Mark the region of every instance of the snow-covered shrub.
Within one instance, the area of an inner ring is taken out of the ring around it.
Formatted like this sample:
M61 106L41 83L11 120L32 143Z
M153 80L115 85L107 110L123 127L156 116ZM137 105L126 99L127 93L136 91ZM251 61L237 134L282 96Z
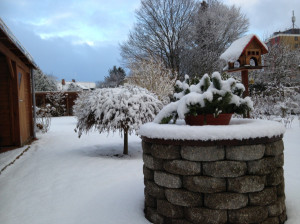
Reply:
M142 124L152 121L163 105L155 96L155 95L143 88L128 85L117 88L108 88L98 89L94 91L80 94L75 102L74 109L74 114L77 118L77 126L75 130L80 138L83 132L88 132L93 128L99 131L99 133L113 131L111 132L119 131L121 135L124 134L124 149L123 154L128 154L128 132L130 135L133 131L137 131Z
M265 85L262 91L257 91L253 90L252 97L254 104L254 110L251 114L251 117L255 118L266 119L272 119L272 117L277 116L284 118L289 115L294 114L299 114L300 110L300 98L298 98L300 95L297 91L297 88L291 87L278 86L270 85Z
M51 115L55 117L60 116L64 116L66 111L66 107L65 103L66 99L64 92L60 91L58 92L52 92L47 94L46 97L47 99L50 103L53 108L51 111Z
M169 104L170 100L169 96L173 94L174 87L177 77L177 73L172 72L172 70L166 68L162 61L163 60L158 59L150 58L151 59L138 61L139 62L130 63L129 67L131 71L130 75L126 79L128 84L139 86L145 88L151 92L155 93L158 97L164 104Z
M162 110L155 119L155 122L160 123L169 123L171 120L176 121L177 118L184 119L186 115L191 115L195 116L201 114L212 114L216 117L221 113L230 113L245 114L253 109L253 103L250 98L251 97L242 98L242 95L245 89L243 85L232 78L222 81L221 76L218 72L214 72L211 79L206 73L198 83L190 85L189 76L186 75L184 82L177 81L176 83L174 96L178 101L171 103L165 107Z
M45 133L50 129L51 121L51 112L52 108L50 104L48 104L44 107L40 107L42 108L36 107L36 127L37 131L42 131L40 132Z

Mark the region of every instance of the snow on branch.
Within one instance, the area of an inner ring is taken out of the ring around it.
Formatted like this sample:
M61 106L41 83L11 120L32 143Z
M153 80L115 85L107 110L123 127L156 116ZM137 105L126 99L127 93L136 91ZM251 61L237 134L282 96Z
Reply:
M145 89L134 86L129 85L116 88L108 88L98 89L94 91L81 93L75 102L74 109L74 113L78 120L76 130L80 138L83 132L88 132L93 128L99 131L100 133L105 132L115 131L119 130L120 135L124 129L124 133L128 132L130 134L134 130L138 130L142 124L152 121L163 105L157 98L157 97Z

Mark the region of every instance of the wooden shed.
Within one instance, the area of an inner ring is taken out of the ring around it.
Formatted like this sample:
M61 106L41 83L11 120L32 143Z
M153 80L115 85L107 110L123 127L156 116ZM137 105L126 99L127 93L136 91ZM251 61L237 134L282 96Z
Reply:
M22 146L35 137L34 129L33 106L33 89L34 85L32 82L32 69L37 68L31 56L22 46L0 18L0 151L6 150L15 147Z

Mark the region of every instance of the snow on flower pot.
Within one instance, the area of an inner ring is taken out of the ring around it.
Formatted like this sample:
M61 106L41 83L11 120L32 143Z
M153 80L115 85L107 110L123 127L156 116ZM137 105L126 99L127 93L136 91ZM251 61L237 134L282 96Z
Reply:
M231 119L232 115L232 113L228 114L219 114L216 118L213 114L199 115L196 116L190 115L185 116L185 121L187 125L195 126L208 125L228 125Z
M245 89L243 85L232 78L222 81L221 76L218 72L213 72L211 79L206 73L199 81L194 84L190 84L189 78L186 74L184 82L177 81L175 87L175 92L174 97L177 101L171 103L164 107L155 119L155 122L163 124L171 123L171 121L176 122L176 119L185 119L188 125L204 125L208 124L215 125L228 125L232 114L235 113L244 115L253 109L253 103L250 98L251 97L242 98L242 95ZM192 121L200 121L195 123ZM224 120L224 123L219 123Z
M176 124L159 124L154 122L145 124L139 130L142 140L144 166L143 167L145 190L145 216L151 223L241 223L246 224L254 223L261 224L270 223L282 224L287 220L285 201L283 163L284 165L284 147L282 139L285 129L281 123L263 120L243 119L232 119L229 125L213 126L189 126L178 120Z

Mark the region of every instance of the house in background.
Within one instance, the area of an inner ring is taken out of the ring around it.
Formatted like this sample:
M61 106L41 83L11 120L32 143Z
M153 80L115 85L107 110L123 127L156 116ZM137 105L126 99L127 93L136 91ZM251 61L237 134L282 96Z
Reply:
M300 29L298 28L294 28L283 31L276 32L268 39L267 44L271 46L277 44L282 43L290 47L291 50L299 49L300 47Z
M96 87L96 83L94 82L76 82L75 79L72 79L72 81L65 81L65 79L62 79L57 85L58 90L61 91L81 91L94 90Z
M37 67L30 55L20 43L1 19L0 20L0 152L14 147L22 146L35 137L34 129L33 108L33 95L32 70Z

